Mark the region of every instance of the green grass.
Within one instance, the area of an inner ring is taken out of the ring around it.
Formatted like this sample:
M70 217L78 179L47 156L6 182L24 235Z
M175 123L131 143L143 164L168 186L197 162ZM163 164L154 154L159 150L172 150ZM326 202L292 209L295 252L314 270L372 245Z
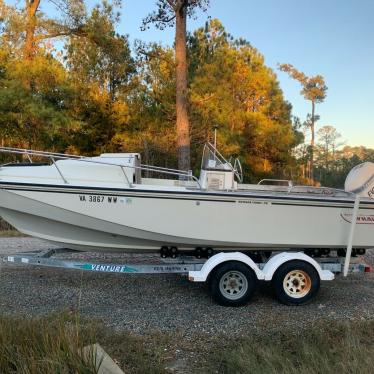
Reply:
M19 318L3 317L0 320L0 372L5 374L10 373L31 374L42 373L95 373L96 369L92 359L91 362L85 362L80 353L84 345L84 339L81 337L79 329L76 329L73 324L67 324L63 318L49 318L28 320Z
M3 237L25 237L26 235L16 230L3 230L5 231L0 231L0 238Z
M259 373L263 374L272 373L319 373L323 374L336 373L372 373L374 365L374 321L353 321L345 323L334 323L326 321L315 324L312 328L289 330L279 326L274 326L265 333L238 338L225 336L215 337L196 334L193 338L184 338L182 333L152 333L142 336L127 332L121 332L108 328L96 321L80 319L77 315L68 313L40 318L0 317L0 373L40 374L59 373L97 373L93 360L84 361L80 354L82 347L98 342L126 373L168 373L167 367L180 361L181 355L175 356L176 349L186 355L182 361L183 372L210 373Z
M334 323L323 322L317 324L313 328L303 329L297 333L285 330L279 326L278 331L270 336L255 336L242 338L236 341L232 340L223 347L218 345L208 356L205 362L204 372L218 373L259 373L263 374L270 373L286 373L290 374L315 373L325 374L330 373L373 373L374 361L374 321L364 321L366 322Z
M97 323L80 322L76 317L67 314L40 318L25 319L20 317L0 317L0 374L6 374L10 373L25 374L80 373L85 374L97 372L92 353L85 361L80 353L84 346L98 342L119 365L127 373L165 373L161 352L163 352L162 344L163 338L154 336L155 341L151 344L151 348L145 346L144 338L135 336L129 333L121 333L110 330Z
M11 237L26 236L18 231L11 225L0 217L0 237Z

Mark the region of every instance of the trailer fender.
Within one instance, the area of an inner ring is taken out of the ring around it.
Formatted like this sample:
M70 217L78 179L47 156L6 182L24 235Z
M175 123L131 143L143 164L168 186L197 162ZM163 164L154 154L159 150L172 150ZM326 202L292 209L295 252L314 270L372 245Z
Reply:
M325 281L334 279L334 275L331 271L327 270L323 270L321 267L314 259L302 252L296 252L292 253L288 252L282 252L270 258L268 262L265 265L263 269L264 276L264 280L268 281L272 280L274 274L279 267L285 263L291 261L295 260L299 260L304 261L310 264L315 268L318 273L321 280Z
M189 271L188 276L189 280L195 282L205 282L212 270L222 263L229 261L237 261L243 263L252 269L259 280L264 280L264 274L257 265L251 258L240 252L230 252L226 253L222 252L213 256L206 261L200 271Z

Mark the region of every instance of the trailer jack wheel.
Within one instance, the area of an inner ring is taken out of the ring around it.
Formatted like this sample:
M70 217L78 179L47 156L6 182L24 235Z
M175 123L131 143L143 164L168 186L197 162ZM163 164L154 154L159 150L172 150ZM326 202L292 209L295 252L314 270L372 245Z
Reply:
M303 261L290 261L279 267L273 277L272 282L278 300L284 304L289 305L302 305L307 303L313 299L319 290L320 280L318 273L313 266Z
M252 296L256 288L257 282L257 278L253 271L249 267L242 263L235 261L229 261L218 266L213 272L210 277L210 286L213 299L219 304L225 306L242 306L248 303Z

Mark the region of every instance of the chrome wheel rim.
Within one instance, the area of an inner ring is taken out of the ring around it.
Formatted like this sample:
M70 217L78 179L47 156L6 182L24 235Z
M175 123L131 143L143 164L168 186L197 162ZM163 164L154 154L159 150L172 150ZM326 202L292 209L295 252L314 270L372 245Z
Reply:
M219 284L219 288L222 295L226 298L231 300L235 300L239 299L247 292L248 288L248 283L247 279L244 274L239 271L229 271L222 276Z
M293 298L301 298L305 296L310 292L311 288L311 279L309 275L305 271L299 270L293 270L286 275L283 282L283 288L287 295Z

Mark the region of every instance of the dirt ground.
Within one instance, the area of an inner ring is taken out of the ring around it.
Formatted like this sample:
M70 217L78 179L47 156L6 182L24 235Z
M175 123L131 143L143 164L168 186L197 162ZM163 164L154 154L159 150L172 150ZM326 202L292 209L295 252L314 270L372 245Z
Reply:
M65 310L77 310L85 317L101 319L107 326L143 334L153 331L176 331L186 336L192 336L196 333L238 335L246 334L251 331L266 330L281 324L295 328L299 328L323 318L330 318L335 320L370 319L374 317L374 274L354 274L347 278L339 276L333 282L323 282L317 298L310 304L300 307L291 307L282 305L273 297L271 289L267 284L263 285L247 306L238 308L226 308L215 304L210 297L206 284L191 283L184 277L177 275L120 275L26 266L17 266L3 263L0 268L0 314L20 314L28 316L42 315ZM50 248L49 244L35 239L25 238L0 238L0 256L19 252ZM137 260L137 255L124 255L122 261L133 262ZM370 251L363 260L373 265L374 254ZM79 254L80 258L93 258L94 254ZM106 260L110 260L110 255L105 255Z

